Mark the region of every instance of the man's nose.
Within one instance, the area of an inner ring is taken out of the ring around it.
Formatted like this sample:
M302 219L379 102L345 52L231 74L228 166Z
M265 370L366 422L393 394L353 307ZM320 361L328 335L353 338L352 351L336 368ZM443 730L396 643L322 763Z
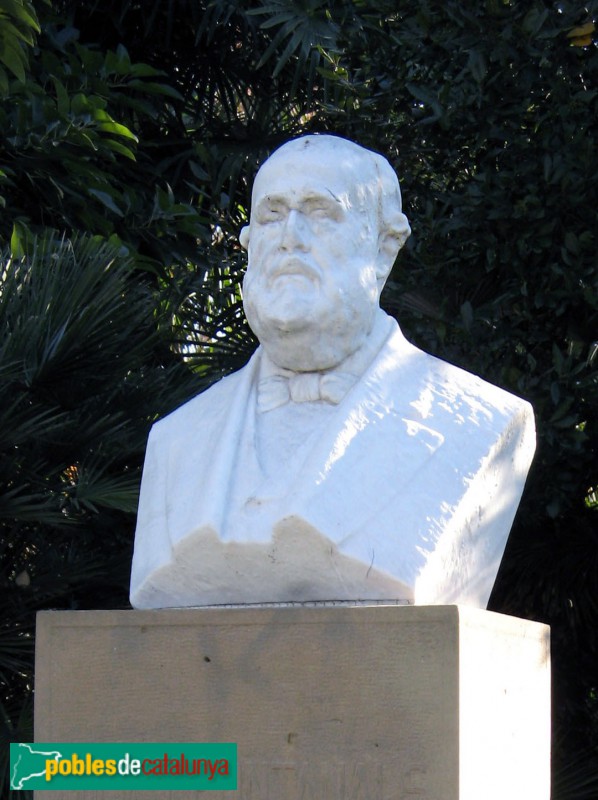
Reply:
M308 233L304 217L298 210L291 209L288 214L283 228L282 237L280 245L282 250L297 250L308 251Z

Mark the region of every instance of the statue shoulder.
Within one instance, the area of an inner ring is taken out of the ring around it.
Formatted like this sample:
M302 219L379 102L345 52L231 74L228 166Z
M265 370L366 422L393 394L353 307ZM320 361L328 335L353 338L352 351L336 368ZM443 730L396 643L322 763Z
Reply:
M393 349L396 363L404 366L396 372L402 392L409 395L417 396L421 393L428 393L435 398L435 403L454 411L457 406L467 406L476 411L485 410L487 414L497 413L508 416L521 413L528 414L532 413L531 406L527 401L467 370L420 349L405 338L400 330L395 328L389 340L389 346Z
M249 392L252 384L252 377L255 369L256 353L248 363L236 372L222 378L202 392L189 400L166 416L154 423L149 438L158 441L173 440L180 437L188 438L201 430L221 425L230 414L233 406L238 401L240 392Z

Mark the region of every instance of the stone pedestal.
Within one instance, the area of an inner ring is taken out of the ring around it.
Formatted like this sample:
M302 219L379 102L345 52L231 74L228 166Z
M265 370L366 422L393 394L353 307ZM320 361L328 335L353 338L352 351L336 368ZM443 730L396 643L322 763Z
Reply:
M36 742L238 742L239 773L238 792L136 792L140 800L298 800L549 800L550 679L548 630L545 626L478 610L455 606L226 608L143 611L42 612L38 617L36 665ZM68 800L117 800L118 792L71 792ZM57 800L54 792L39 791L35 800Z

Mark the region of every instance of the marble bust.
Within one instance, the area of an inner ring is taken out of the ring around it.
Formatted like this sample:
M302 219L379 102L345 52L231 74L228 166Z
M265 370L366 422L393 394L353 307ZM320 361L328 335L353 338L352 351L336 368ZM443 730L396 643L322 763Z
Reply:
M399 251L410 233L395 172L383 157L335 135L308 135L285 144L262 165L254 182L250 222L239 238L249 257L243 288L244 309L261 345L244 368L222 380L153 426L148 443L142 482L131 579L131 603L139 608L306 601L379 601L486 605L499 565L535 447L534 419L529 404L473 375L421 351L407 341L398 326L378 305L381 291Z

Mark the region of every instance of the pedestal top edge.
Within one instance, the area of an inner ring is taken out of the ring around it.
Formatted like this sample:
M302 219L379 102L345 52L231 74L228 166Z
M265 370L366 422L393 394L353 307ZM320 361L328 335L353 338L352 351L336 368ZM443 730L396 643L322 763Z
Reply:
M237 625L350 623L373 624L405 624L448 623L465 625L469 627L490 627L502 630L510 629L515 632L523 627L532 635L545 636L549 629L547 625L490 611L455 605L343 604L276 604L157 609L153 610L122 609L108 610L44 610L37 613L37 627L47 629L58 628L166 626L203 626L231 624Z

